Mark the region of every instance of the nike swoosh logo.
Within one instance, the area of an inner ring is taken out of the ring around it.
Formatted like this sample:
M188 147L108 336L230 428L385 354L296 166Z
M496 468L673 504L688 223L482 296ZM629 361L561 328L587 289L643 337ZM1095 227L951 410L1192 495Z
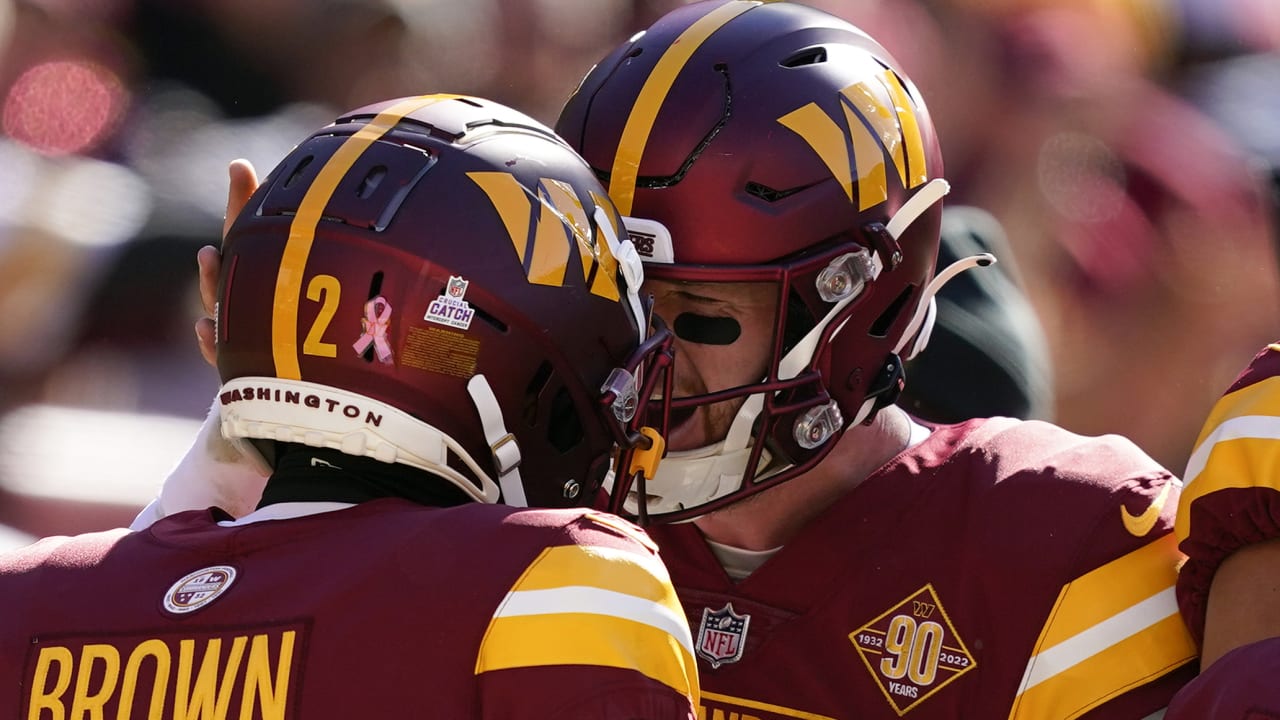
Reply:
M1138 515L1133 515L1122 504L1121 509L1122 520L1125 528L1134 537L1142 537L1148 534L1154 527L1169 496L1174 483L1168 480L1144 512Z

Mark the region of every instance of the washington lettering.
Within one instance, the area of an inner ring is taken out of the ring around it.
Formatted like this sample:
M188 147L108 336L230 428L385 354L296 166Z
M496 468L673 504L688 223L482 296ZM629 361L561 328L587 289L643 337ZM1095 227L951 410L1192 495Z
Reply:
M382 414L365 410L355 404L311 393L303 395L301 391L283 390L277 388L260 387L256 388L238 388L223 392L219 397L221 404L228 405L234 402L249 401L266 401L297 405L326 411L330 413L339 412L346 417L352 419L363 417L366 424L376 427L381 425L383 418Z

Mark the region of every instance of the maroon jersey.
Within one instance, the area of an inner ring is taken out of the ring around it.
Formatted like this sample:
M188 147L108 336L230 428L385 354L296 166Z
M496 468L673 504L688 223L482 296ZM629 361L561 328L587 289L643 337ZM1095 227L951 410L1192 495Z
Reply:
M690 620L701 676L703 715L707 720L795 718L1049 720L1081 717L1138 720L1160 710L1194 670L1195 648L1178 614L1173 590L1179 558L1171 531L1177 499L1176 479L1129 442L1118 437L1085 438L1044 423L994 418L941 428L888 463L816 519L746 579L735 583L726 575L693 524L652 528Z
M1196 678L1181 690L1170 705L1164 720L1280 720L1280 645L1280 638L1270 638L1234 649L1216 660Z
M1209 586L1220 563L1234 551L1246 545L1280 537L1280 472L1275 471L1280 457L1280 345L1271 345L1262 350L1213 408L1202 429L1186 469L1176 527L1181 549L1188 557L1179 579L1178 591L1180 606L1196 638L1202 637Z
M205 511L178 513L141 532L114 531L45 541L0 558L0 716L38 720L70 718L511 718L691 718L698 685L684 617L652 544L630 525L599 513L576 510L524 510L476 504L447 509L428 508L397 499L382 499L331 512L226 527Z

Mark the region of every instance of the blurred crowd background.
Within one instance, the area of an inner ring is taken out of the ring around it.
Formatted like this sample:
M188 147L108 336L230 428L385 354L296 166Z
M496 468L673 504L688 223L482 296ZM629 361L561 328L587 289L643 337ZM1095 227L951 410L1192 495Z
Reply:
M198 314L195 250L218 240L225 199L227 161L244 156L265 173L300 139L341 112L379 99L428 92L476 93L518 107L549 124L586 70L610 48L678 4L679 0L0 0L0 523L14 531L0 546L25 536L70 533L127 524L188 445L217 387L217 375L200 360L191 325ZM1179 474L1209 406L1260 346L1280 337L1277 179L1280 175L1280 3L1275 0L809 0L869 30L899 59L925 94L941 136L953 201L989 209L1004 227L1008 248L1003 260L1023 286L1045 330L1050 395L1039 414L1080 433L1123 433Z

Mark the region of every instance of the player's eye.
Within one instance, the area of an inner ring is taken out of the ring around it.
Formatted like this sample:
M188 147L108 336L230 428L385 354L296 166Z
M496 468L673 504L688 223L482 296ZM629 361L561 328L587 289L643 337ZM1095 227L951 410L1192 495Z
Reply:
M685 311L676 317L673 327L675 335L686 341L700 344L717 345L731 345L741 336L741 326L734 318L719 316L709 316Z

